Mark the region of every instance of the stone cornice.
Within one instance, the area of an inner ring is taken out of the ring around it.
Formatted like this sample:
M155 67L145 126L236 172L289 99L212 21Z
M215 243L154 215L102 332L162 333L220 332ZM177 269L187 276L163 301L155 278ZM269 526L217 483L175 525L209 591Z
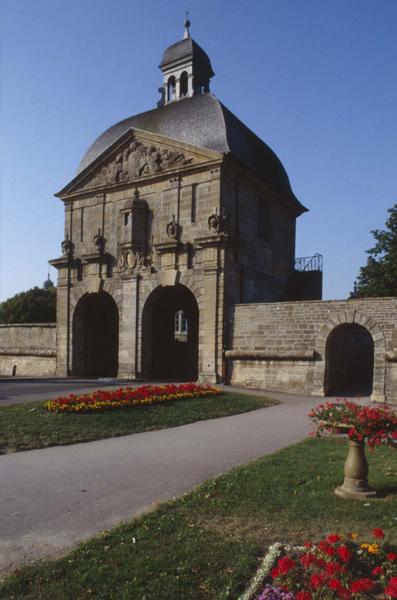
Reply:
M234 349L225 351L225 357L234 360L263 360L286 361L314 361L317 359L315 351L311 350L299 352L293 351L285 351L281 352L265 350L244 350Z

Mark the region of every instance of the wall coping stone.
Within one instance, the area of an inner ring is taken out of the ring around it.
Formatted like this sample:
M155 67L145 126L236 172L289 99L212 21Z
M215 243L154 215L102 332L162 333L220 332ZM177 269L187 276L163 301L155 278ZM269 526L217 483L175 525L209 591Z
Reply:
M364 303L383 302L393 300L397 303L397 297L391 296L384 297L360 298L351 299L317 300L291 301L280 301L268 302L246 303L237 303L234 305L235 307L239 306L252 307L264 305L282 306L307 305L318 304L322 305L340 303L347 303L351 304L356 303L356 304L364 302Z

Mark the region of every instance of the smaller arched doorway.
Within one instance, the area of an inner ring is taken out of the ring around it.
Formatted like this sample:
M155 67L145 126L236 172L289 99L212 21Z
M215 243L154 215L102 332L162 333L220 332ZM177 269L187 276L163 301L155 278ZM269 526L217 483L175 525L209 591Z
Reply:
M142 371L145 378L156 378L176 380L196 380L198 376L198 341L199 311L196 299L192 292L183 285L178 284L174 286L159 287L153 291L146 302L144 307L142 323L143 327L142 336Z
M372 393L374 363L374 343L370 332L364 327L355 323L345 323L332 330L327 338L325 355L326 359L325 370L324 391L325 395L368 395Z
M109 293L103 292L88 294L82 297L77 304L73 318L73 375L92 377L116 377L118 372L119 328L119 318L117 305Z

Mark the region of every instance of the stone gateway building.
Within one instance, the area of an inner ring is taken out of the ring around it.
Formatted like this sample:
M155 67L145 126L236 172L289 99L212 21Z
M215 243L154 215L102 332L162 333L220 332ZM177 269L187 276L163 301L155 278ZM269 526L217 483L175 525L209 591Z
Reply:
M373 400L397 402L397 299L389 298L354 301L321 302L322 274L321 256L295 260L296 220L306 209L292 191L286 171L273 151L210 93L210 81L214 74L209 57L191 37L187 20L183 39L165 50L160 66L164 78L158 108L125 119L104 132L88 149L73 180L57 194L65 206L65 232L61 256L49 262L58 269L58 292L56 346L56 375L192 380L241 384L304 393L372 393Z
M163 76L160 101L157 108L124 120L104 132L91 146L83 157L76 177L57 195L65 204L65 238L62 244L63 256L50 262L59 270L58 293L57 369L59 375L140 377L149 378L184 378L215 382L224 379L224 351L229 342L225 316L229 308L240 302L259 302L284 299L297 284L294 263L296 217L306 210L293 194L285 169L273 151L253 133L210 93L210 80L214 74L208 56L190 36L187 23L184 39L165 50L160 66Z

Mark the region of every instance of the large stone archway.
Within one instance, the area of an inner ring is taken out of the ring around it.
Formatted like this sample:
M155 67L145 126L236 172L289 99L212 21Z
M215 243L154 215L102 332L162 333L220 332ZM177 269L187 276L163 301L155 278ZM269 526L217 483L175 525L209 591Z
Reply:
M72 373L77 376L98 377L116 377L118 372L119 330L119 313L116 303L109 293L102 291L83 295L77 303L73 315Z
M372 339L373 345L373 360L372 389L371 400L381 402L385 401L385 356L386 346L384 333L374 319L358 311L352 310L337 314L330 318L321 328L316 341L316 352L317 358L314 376L313 394L320 395L324 395L328 392L327 387L327 373L326 368L327 344L332 343L332 335L336 335L334 332L342 326L352 325L360 327L368 332ZM356 331L360 331L357 327Z
M198 376L198 351L199 309L195 296L188 288L180 284L170 286L159 286L150 294L145 303L142 318L142 373L145 378L153 378L183 380L196 380Z

